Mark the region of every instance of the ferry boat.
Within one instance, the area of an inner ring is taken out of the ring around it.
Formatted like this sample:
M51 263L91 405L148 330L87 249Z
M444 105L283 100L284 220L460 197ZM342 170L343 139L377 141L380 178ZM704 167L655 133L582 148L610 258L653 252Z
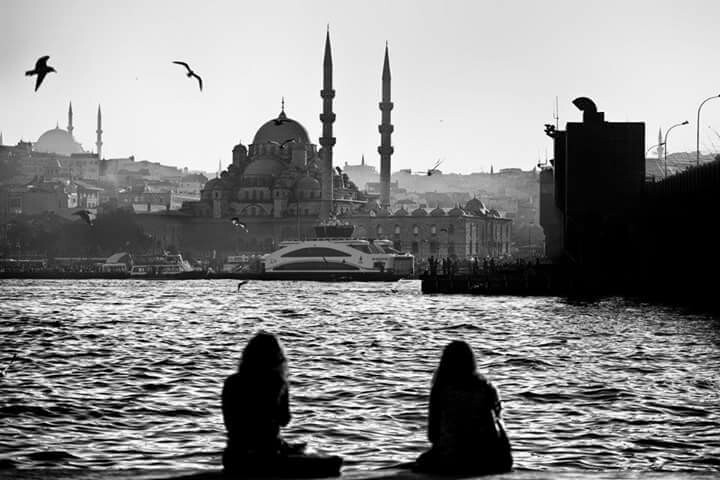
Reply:
M135 257L133 260L133 265L130 271L130 276L138 278L148 278L184 276L190 276L194 271L189 262L183 259L180 254L163 254L165 255Z
M351 238L354 231L353 225L337 224L324 224L315 227L316 238L310 240L281 242L278 250L264 256L262 262L262 278L273 279L323 280L331 281L386 280L391 281L412 276L414 272L414 255L397 251L390 240L364 240Z

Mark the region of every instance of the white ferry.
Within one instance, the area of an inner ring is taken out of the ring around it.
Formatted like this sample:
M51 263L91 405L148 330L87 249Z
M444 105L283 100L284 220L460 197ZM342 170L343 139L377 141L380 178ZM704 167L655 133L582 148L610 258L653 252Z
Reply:
M130 271L130 277L157 277L176 276L190 273L194 271L189 262L183 259L180 254L163 254L165 255L135 257L133 260L133 265Z
M322 225L315 228L318 238L304 241L287 241L280 243L279 249L263 257L264 276L269 278L288 279L337 280L390 280L412 276L414 272L414 259L412 255L395 250L390 240L371 240L350 239L354 228L350 225Z

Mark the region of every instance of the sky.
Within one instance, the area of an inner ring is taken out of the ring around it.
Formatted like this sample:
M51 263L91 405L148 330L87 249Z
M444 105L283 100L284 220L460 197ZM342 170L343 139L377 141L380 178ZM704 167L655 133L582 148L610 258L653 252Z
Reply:
M68 102L73 101L75 137L86 150L94 150L97 106L102 104L105 158L127 157L211 172L230 164L232 147L240 142L248 146L260 125L277 116L284 95L287 115L303 124L314 143L319 144L323 53L326 30L329 24L334 65L335 165L358 164L363 154L368 164L378 166L381 77L385 41L389 46L392 77L393 169L425 170L441 160L442 171L466 173L513 167L528 169L552 154L550 139L543 134L543 124L552 122L556 96L560 123L581 120L581 113L570 102L578 96L590 96L609 121L646 122L646 148L657 144L658 130L688 120L668 136L668 152L695 151L698 106L705 98L720 94L720 64L718 60L720 0L617 0L381 1L212 1L0 0L0 128L6 144L36 140L47 129L66 126ZM720 152L720 101L706 102L700 122L701 152ZM34 78L23 76L43 54L58 72L49 74L38 92L34 92ZM205 81L203 93L173 60L186 60Z

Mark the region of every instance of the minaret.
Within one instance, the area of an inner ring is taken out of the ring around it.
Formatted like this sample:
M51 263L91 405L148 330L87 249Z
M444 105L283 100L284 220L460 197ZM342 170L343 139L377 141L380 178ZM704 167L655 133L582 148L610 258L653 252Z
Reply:
M3 136L1 130L0 132L0 146L4 145L3 144Z
M73 115L72 104L70 101L69 105L68 116L68 123L67 130L71 137L73 134L73 129L74 131L73 122Z
M335 92L332 87L332 65L329 26L327 31L323 67L323 88L320 93L323 103L323 113L319 116L323 126L323 134L318 141L322 147L320 152L321 160L321 196L320 217L321 221L325 221L329 219L333 210L333 150L336 140L333 136L333 124L337 116L332 111L332 104Z
M391 111L393 107L391 100L391 79L389 61L388 46L386 41L385 55L382 76L382 101L378 104L381 111L381 123L379 126L379 132L381 135L381 145L377 148L380 155L380 174L381 192L380 201L382 207L386 208L390 208L391 156L394 150L391 144L391 134L394 128L391 122Z
M364 153L361 158L361 166L365 166Z
M102 127L102 122L100 105L98 105L97 122L97 128L96 133L97 135L96 146L98 158L100 160L102 160L102 144L103 146L102 137L103 132Z

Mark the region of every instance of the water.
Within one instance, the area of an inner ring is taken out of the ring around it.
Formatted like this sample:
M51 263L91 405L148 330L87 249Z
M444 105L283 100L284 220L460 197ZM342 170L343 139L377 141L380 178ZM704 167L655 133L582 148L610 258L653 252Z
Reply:
M571 302L557 298L525 298L421 295L418 282L328 284L296 282L250 282L237 294L234 281L4 281L0 282L0 371L17 355L0 382L0 464L19 467L142 468L218 468L225 439L219 400L223 379L233 371L245 342L260 328L277 333L285 345L291 376L291 422L285 436L292 441L307 441L314 451L339 454L345 458L345 471L365 470L412 459L426 447L426 412L430 380L443 346L451 339L464 338L474 347L480 369L496 384L504 400L504 414L519 470L719 470L720 458L720 321L711 317L684 313L665 307L609 299L593 302Z

